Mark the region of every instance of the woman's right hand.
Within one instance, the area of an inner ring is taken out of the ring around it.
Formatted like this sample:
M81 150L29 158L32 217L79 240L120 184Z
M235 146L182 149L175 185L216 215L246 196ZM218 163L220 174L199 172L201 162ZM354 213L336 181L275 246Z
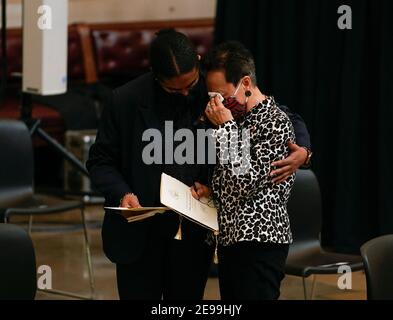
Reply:
M209 198L211 194L212 193L210 188L207 186L197 182L195 182L193 186L191 188L191 192L193 197L198 200L201 198L206 197L204 198Z
M141 207L137 196L133 194L129 193L122 198L121 207L130 208L137 208Z

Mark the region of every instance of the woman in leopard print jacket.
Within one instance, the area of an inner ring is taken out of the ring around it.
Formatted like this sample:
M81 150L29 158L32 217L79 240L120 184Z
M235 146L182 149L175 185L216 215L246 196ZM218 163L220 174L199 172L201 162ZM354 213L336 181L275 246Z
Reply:
M277 107L273 97L268 97L262 94L256 85L255 68L254 61L249 51L238 42L227 42L216 47L205 57L206 77L207 85L213 96L206 108L206 117L217 127L214 131L217 147L217 162L210 187L199 185L192 191L195 197L212 195L218 211L219 232L218 239L219 277L221 299L277 299L280 294L280 284L284 276L285 263L292 238L289 219L286 206L295 177L293 173L286 181L277 184L273 183L270 173L272 169L272 163L288 156L288 143L295 140L292 124L286 114Z

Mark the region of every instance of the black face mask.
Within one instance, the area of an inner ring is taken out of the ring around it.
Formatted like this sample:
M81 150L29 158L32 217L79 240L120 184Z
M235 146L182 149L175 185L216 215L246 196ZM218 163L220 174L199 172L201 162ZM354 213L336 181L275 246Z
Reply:
M188 91L188 95L186 96L180 93L172 93L165 91L158 83L159 89L158 108L157 112L161 117L161 119L169 120L173 120L176 126L184 126L193 121L190 119L196 118L199 114L198 106L200 103L201 92L203 92L201 86L201 82L199 82Z
M199 92L198 88L195 87L190 90L189 89L189 93L186 97L186 102L188 105L192 105L198 98L199 94Z
M163 92L160 96L156 105L156 111L158 115L161 120L169 121L173 121L175 125L182 121L182 118L186 117L188 112L189 106L187 97L180 94L176 94Z

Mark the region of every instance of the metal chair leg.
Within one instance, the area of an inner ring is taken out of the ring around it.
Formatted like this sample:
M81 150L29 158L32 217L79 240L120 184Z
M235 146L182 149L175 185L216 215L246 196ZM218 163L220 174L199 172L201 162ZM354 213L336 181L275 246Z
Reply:
M95 299L95 282L93 269L90 246L88 235L86 221L85 217L85 213L84 206L81 210L81 214L83 227L84 231L86 257L88 268L89 276L89 280L91 296L92 299Z
M87 300L95 300L95 285L93 269L91 255L90 246L88 237L86 221L85 217L84 206L81 209L82 225L83 225L85 244L85 249L88 268L89 276L90 292L90 296L86 296L75 294L71 292L52 289L37 289L37 291L58 295L65 296L78 299ZM9 223L9 216L12 211L6 210L4 217L4 223ZM31 236L31 232L33 220L33 216L31 214L29 217L29 233Z
M311 293L311 298L309 299L313 300L314 299L314 295L316 283L316 279L317 275L313 275L313 279Z
M87 297L71 293L71 292L62 291L58 290L40 290L40 291L52 294L71 297L74 298L86 300L94 300L95 298L95 285L93 269L91 255L90 246L88 236L86 221L85 216L84 207L82 207L81 211L82 223L84 232L85 246L86 257L88 268L89 275L90 293L90 297Z
M87 297L82 295L74 294L71 292L58 290L52 289L37 289L37 291L43 292L49 294L53 294L62 296L69 297L81 300L94 300L90 297Z
M89 275L90 295L89 297L79 295L64 291L56 290L39 290L48 293L54 294L71 297L74 298L86 300L94 300L95 298L95 283L91 256L90 245L89 241L85 216L84 205L81 209L81 214L82 222L84 233L85 247L86 257Z
M9 224L9 217L10 211L8 209L4 212L3 223L7 224L8 222Z
M307 295L306 282L306 278L304 277L302 277L303 285L304 296L304 300L307 300Z
M33 215L29 215L29 222L28 229L28 233L31 237L32 228L33 220Z

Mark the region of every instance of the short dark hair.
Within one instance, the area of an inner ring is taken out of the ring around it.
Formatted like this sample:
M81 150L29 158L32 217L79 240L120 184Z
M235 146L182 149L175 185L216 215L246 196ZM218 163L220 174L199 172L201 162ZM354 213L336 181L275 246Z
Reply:
M226 81L235 85L237 85L244 76L250 76L252 82L255 86L257 82L256 76L255 63L252 54L244 45L236 41L227 41L229 42L224 42L211 49L205 56L203 60L203 64L205 72L222 70L225 74Z
M184 34L172 29L162 29L156 33L156 37L152 42L150 48L150 64L155 77L161 80L165 79L169 79L192 71L195 67L199 67L199 61L195 47L188 37Z

